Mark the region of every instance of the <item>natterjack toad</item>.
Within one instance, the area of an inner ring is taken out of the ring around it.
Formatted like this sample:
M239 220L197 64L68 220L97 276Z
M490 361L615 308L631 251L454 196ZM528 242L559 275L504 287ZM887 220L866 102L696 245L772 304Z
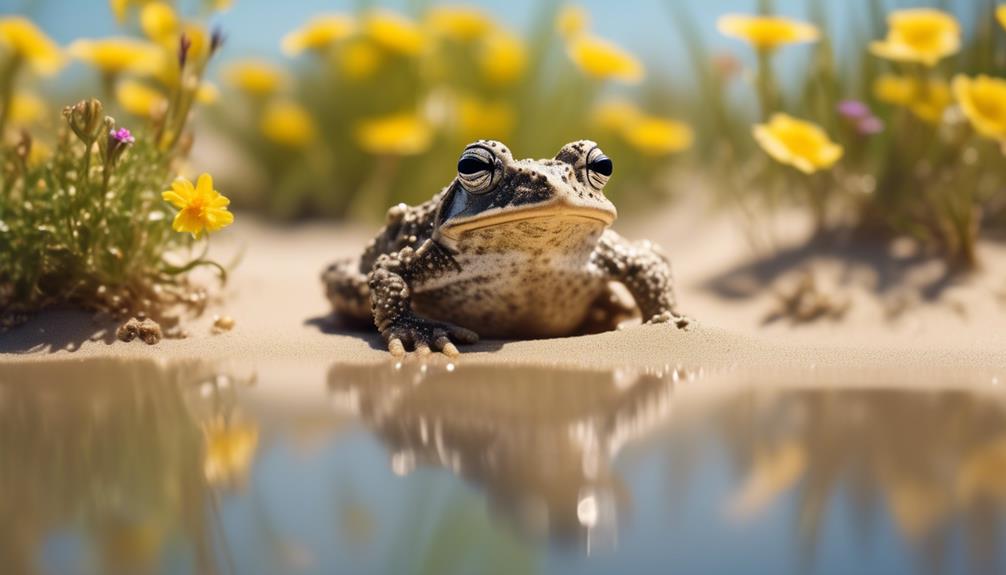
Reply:
M466 147L458 162L458 175L451 184L424 204L412 207L401 204L388 210L386 225L358 259L337 261L322 274L326 294L337 314L373 320L393 355L401 356L410 348L423 355L433 350L456 356L455 343L474 343L479 337L538 338L577 334L600 310L612 307L612 283L621 283L635 299L635 307L646 323L669 322L682 329L689 321L677 313L670 264L660 250L649 242L629 242L607 227L616 219L616 209L602 192L613 170L612 162L594 142L582 140L565 145L552 160L515 160L506 146L496 141L478 141Z

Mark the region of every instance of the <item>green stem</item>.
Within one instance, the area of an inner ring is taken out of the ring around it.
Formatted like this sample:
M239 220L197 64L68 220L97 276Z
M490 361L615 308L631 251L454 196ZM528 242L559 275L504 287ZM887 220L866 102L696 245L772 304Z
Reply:
M758 51L757 82L757 88L761 109L762 119L767 121L776 108L776 97L771 58L773 53L769 50L762 49Z
M0 72L0 143L2 143L2 139L5 132L10 113L15 84L15 79L22 61L20 57L15 54L9 61L5 67Z

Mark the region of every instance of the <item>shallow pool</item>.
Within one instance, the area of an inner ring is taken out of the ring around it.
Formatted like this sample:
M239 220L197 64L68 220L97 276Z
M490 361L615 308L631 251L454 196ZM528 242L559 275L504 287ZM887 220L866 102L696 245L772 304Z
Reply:
M4 573L502 573L998 573L1006 570L1006 398L1002 390L929 385L924 392L878 382L853 388L745 383L743 376L686 369L598 371L471 364L286 366L234 369L202 362L174 363L90 359L0 366L0 564Z

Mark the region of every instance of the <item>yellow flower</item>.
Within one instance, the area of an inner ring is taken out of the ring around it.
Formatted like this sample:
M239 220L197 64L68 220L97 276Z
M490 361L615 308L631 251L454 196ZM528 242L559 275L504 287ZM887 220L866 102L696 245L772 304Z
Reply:
M364 29L367 35L376 43L389 51L408 56L414 56L420 53L425 45L425 39L421 29L412 21L394 12L387 10L373 10L367 14L364 20Z
M207 81L203 81L200 85L196 92L196 100L203 104L214 104L219 100L220 92L216 85Z
M953 79L953 92L963 112L977 131L984 136L1006 143L1006 80L980 75L974 78L959 75Z
M907 108L916 116L925 121L932 123L937 123L942 120L945 110L952 102L950 87L942 79L928 79L924 85L918 78L888 74L877 77L873 88L875 97L883 102Z
M640 109L630 101L622 99L612 99L601 103L593 111L593 121L601 130L620 133L636 122L642 119L644 115Z
M792 166L804 173L810 174L822 169L830 169L843 155L842 147L832 142L824 131L817 125L794 118L784 114L774 114L767 124L756 125L753 130L753 134L758 143L768 154L781 163Z
M257 427L248 422L238 421L227 422L217 418L205 426L204 477L212 484L226 484L242 477L249 469L257 449L259 435Z
M29 20L20 16L0 17L0 47L9 50L16 58L24 60L37 72L44 75L50 75L58 71L64 65L64 59L58 46Z
M787 18L771 16L753 16L734 14L730 14L721 17L717 22L717 28L720 33L726 36L742 40L750 44L758 50L770 51L787 44L815 42L820 38L820 31L814 26L807 23Z
M430 9L426 18L428 25L435 33L447 38L461 42L469 42L483 37L493 29L493 22L483 11L473 7L461 6L438 6Z
M338 62L341 70L348 77L354 79L360 79L369 77L380 67L383 57L380 51L369 40L361 38L347 44L339 51Z
M109 4L112 11L115 16L118 23L122 24L125 20L127 11L131 5L137 5L141 6L149 2L151 0L109 0Z
M958 52L961 44L961 33L959 25L954 17L942 11L925 8L916 8L892 12L888 19L889 28L887 36L883 41L875 41L870 44L870 51L875 55L886 59L903 62L918 62L930 67L934 66L943 58Z
M666 155L682 151L691 147L694 139L693 131L689 126L671 119L649 116L644 116L636 120L628 123L622 130L622 136L628 143L642 153L653 156Z
M178 27L178 20L174 10L168 3L158 1L150 3L143 7L140 14L140 23L142 29L149 39L159 43L165 43L173 39Z
M999 436L974 449L963 458L956 475L955 490L963 501L970 504L1006 500L1006 483L1003 479L1006 468L1006 437Z
M9 114L10 120L14 125L28 125L36 122L45 116L46 106L44 101L35 94L28 92L16 92L11 99Z
M1003 28L1006 29L1006 5L1002 5L997 8L996 13L998 19Z
M580 35L586 33L590 26L590 15L582 6L572 5L564 5L558 13L556 20L556 28L561 37L568 40Z
M314 17L310 22L288 34L282 39L281 46L282 52L288 56L295 56L307 50L322 51L353 34L356 27L354 20L349 16L341 14L327 14Z
M167 99L162 93L142 83L132 80L126 80L118 83L116 90L116 98L120 106L128 112L134 115L147 118L156 117L162 114L167 105Z
M610 41L596 37L583 35L569 41L567 48L568 53L573 62L588 76L599 79L614 79L629 83L637 83L644 77L644 69L641 63L634 56Z
M401 113L383 117L374 118L360 122L356 129L356 139L361 148L371 153L378 154L411 155L420 153L427 149L432 140L432 129L425 120L413 113Z
M276 92L282 87L286 80L283 71L267 61L249 59L234 62L228 65L224 72L224 76L231 85L249 94L259 96L265 96Z
M191 62L201 62L205 60L209 57L210 45L210 35L204 26L196 22L183 22L180 27L180 34L184 34L190 45L188 52L188 60ZM177 36L169 39L170 44L167 46L173 54L178 45Z
M175 231L191 233L198 240L203 234L217 231L231 224L234 219L233 214L226 209L231 201L213 188L213 182L210 174L204 173L198 177L196 186L181 176L175 180L171 190L162 192L162 198L180 210L174 219L172 226Z
M479 139L488 139L505 140L511 135L515 122L515 113L513 107L506 101L484 102L472 97L464 97L459 100L457 118L460 137L468 142Z
M126 37L114 37L97 40L78 40L71 44L68 50L71 55L80 60L87 62L105 74L117 74L125 72L130 72L142 74L152 74L157 72L163 61L162 53L156 46L144 41Z
M211 7L214 11L225 11L230 9L234 5L234 0L208 0Z
M479 64L483 75L487 82L496 86L500 86L512 84L522 76L526 67L527 57L526 50L521 39L510 33L502 30L493 33L486 38L479 56Z
M264 112L260 125L260 129L265 136L275 142L284 146L297 147L308 145L315 137L314 123L309 113L300 105L291 101L278 101L270 103Z
M26 159L28 166L34 168L40 166L48 160L52 155L52 151L50 147L41 141L33 140L31 146L27 160Z

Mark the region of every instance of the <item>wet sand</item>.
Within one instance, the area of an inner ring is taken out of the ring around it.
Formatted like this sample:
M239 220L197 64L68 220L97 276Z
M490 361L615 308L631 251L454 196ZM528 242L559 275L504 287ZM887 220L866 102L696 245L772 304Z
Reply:
M650 237L665 245L675 263L682 309L700 321L697 327L684 333L667 326L636 326L600 335L536 341L485 341L462 349L461 362L651 369L679 366L708 369L737 369L770 377L777 371L796 370L823 381L848 383L863 380L854 373L953 374L984 381L1006 381L1006 330L1001 329L1004 314L995 283L1006 276L1006 249L992 243L984 247L986 273L963 283L947 283L931 302L920 298L935 272L908 268L894 280L874 262L853 259L851 264L837 261L831 256L789 255L764 263L752 258L747 239L733 221L723 217L703 226L688 223L702 219L670 216L660 220L630 222L619 227L628 237ZM375 331L344 328L333 323L317 276L329 260L356 252L372 231L366 227L344 228L323 224L284 228L270 227L239 216L238 225L214 238L214 249L224 261L243 251L243 259L218 302L203 317L187 321L190 337L149 346L139 342L123 343L114 340L114 325L96 323L90 314L68 311L48 312L0 338L0 363L106 356L222 360L235 364L329 365L335 362L374 363L391 361ZM764 323L775 304L774 292L810 265L826 287L853 302L845 318L795 326L784 320ZM233 331L214 336L210 329L214 314L228 314L237 321ZM888 300L900 293L908 302L901 316L891 319ZM872 273L901 283L878 296L877 280L862 279Z

